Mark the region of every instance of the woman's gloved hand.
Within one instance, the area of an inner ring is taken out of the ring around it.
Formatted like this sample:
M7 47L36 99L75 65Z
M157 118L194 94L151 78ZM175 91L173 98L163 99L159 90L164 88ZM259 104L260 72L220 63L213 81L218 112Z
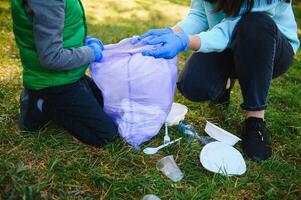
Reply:
M98 44L101 48L103 50L104 50L104 46L101 40L100 40L96 38L90 37L92 36L87 36L86 39L85 44L88 46L94 43Z
M103 45L101 45L98 43L91 43L87 45L93 52L94 56L94 61L92 62L99 62L101 61L103 57L102 52L104 48L103 49Z
M162 29L152 29L150 30L138 37L133 40L132 39L132 44L136 44L137 42L141 41L146 38L150 36L157 37L167 34L173 33L173 30L170 28L164 28Z
M162 45L153 50L149 50L142 52L142 55L147 56L151 56L157 58L162 58L169 59L173 58L179 54L180 52L184 51L188 48L189 44L189 38L187 34L183 32L177 33L172 33L162 35L151 40L146 42L147 45L157 45L161 44Z

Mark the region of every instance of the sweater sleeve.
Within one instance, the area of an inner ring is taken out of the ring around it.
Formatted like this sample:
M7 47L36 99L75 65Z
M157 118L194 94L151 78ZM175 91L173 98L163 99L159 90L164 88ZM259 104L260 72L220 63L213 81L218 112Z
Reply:
M65 15L65 0L28 0L28 6L32 13L33 27L34 37L36 46L41 64L45 68L50 70L63 71L81 67L82 66L88 64L94 60L94 55L92 51L89 47L85 46L78 48L63 48L63 34Z
M201 42L200 49L197 51L206 53L213 52L221 52L227 48L230 42L231 37L234 29L241 17L238 17L234 18L227 18L225 19L220 23L215 26L210 30L203 32L197 35L201 38L200 39Z
M209 28L206 14L205 9L204 1L200 0L192 0L191 7L188 16L183 20L177 24L184 32L190 35L197 34L208 29Z

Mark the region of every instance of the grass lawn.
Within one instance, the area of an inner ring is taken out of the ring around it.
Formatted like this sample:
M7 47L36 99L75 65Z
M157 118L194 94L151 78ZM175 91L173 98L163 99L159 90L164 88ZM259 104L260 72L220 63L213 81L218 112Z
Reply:
M153 156L148 156L131 148L121 140L103 148L92 148L82 144L54 125L50 125L45 131L25 136L19 132L17 124L19 104L19 94L22 89L21 76L21 68L18 52L13 37L10 13L10 4L8 0L1 0L0 5L0 199L138 199L149 193L156 194L163 199L301 199L301 52L296 56L294 64L287 73L273 82L270 91L269 106L266 117L272 136L274 154L272 158L267 161L259 163L247 161L248 172L243 176L226 177L209 173L199 164L199 155L201 147L197 142L182 142L164 150ZM105 43L112 43L133 35L142 33L149 28L171 26L187 14L189 0L83 0L88 20L89 34L102 38ZM188 105L189 111L186 121L193 124L202 134L206 120L210 120L239 136L244 113L239 106L242 100L239 88L237 84L232 95L231 105L228 109L210 105L206 103L193 103L176 94L176 101ZM170 154L174 155L179 166L186 175L180 183L173 183L156 170L155 166L158 159ZM162 132L147 145L153 146L158 145L164 140ZM301 26L301 3L294 5L299 24ZM190 53L180 54L180 68L188 57ZM177 138L180 134L175 127L171 129L171 138Z

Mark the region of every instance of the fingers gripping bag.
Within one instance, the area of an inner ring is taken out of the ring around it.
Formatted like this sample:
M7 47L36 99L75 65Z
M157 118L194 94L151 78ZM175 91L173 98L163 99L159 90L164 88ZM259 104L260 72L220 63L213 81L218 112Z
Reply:
M91 63L90 68L91 76L103 94L104 100L104 110L114 121L117 124L119 133L124 140L135 148L139 148L140 144L149 140L157 134L164 123L171 108L174 96L175 88L177 77L177 58L171 59L156 59L152 57L142 56L141 51L157 48L154 46L145 46L141 42L134 45L131 42L133 38L129 38L123 40L116 44L106 45L103 54L103 60L98 63Z

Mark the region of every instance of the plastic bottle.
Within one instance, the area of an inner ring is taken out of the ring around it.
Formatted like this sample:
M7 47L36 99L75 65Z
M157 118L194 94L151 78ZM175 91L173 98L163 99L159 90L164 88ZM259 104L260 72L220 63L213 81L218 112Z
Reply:
M209 136L199 136L198 132L196 130L192 125L183 123L182 121L179 125L179 131L183 134L189 139L195 139L199 141L200 142L205 145L211 142L216 141L214 139Z

